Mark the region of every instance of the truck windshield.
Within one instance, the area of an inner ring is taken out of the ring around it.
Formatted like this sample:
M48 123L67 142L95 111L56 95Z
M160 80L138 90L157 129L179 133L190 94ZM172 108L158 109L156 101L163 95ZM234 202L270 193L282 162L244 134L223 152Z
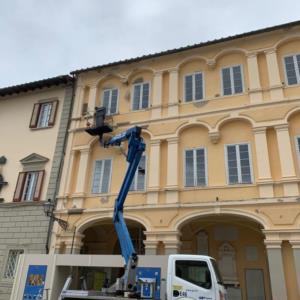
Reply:
M201 287L206 289L210 289L212 285L210 272L207 263L204 261L179 260L178 260L176 262L176 276L182 279Z
M216 275L217 281L218 284L222 284L223 286L223 280L220 272L216 262L214 259L211 259L211 262Z

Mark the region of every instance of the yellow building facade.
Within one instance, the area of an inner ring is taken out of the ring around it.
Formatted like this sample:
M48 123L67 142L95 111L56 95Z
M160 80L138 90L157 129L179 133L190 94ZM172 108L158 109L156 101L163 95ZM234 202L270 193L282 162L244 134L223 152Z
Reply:
M126 201L124 214L138 252L149 254L187 253L198 254L207 254L216 258L232 299L300 299L300 197L299 193L300 161L300 23L296 22L197 45L74 72L77 82L73 112L58 200L56 215L68 221L70 229L64 232L58 227L54 228L51 252L70 253L71 246L76 253L97 254L119 253L118 242L112 223L113 206L127 167L124 152L127 146L105 149L99 145L98 139L90 136L84 131L87 121L92 122L92 116L95 106L106 106L108 111L108 121L113 125L115 134L137 125L143 127L146 150L143 166L145 172L137 175Z

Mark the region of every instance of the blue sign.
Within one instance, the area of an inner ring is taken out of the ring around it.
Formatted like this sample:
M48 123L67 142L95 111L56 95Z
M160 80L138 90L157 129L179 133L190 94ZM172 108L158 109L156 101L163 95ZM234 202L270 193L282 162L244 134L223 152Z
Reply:
M138 267L137 270L137 278L140 283L138 286L138 290L141 294L141 298L148 298L161 299L160 295L161 283L161 270L160 268L148 267ZM153 296L154 293L154 298Z
M43 298L43 294L45 282L46 277L47 267L46 265L29 265L25 286L23 297L23 300L42 300Z

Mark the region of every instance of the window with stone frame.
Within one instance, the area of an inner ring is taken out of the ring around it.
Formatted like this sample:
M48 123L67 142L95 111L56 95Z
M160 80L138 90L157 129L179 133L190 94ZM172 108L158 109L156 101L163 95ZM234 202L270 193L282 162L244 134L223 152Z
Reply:
M295 54L297 55L292 55L284 57L284 62L286 78L288 85L293 85L300 84L300 54Z
M55 123L55 121L58 105L58 100L55 100L51 101L35 103L34 105L29 127L32 128L44 128L53 127Z
M5 279L10 279L10 280L14 279L17 266L19 258L20 255L24 253L24 249L10 249L8 253L8 255L4 272L3 277Z
M207 184L207 172L206 153L206 149L204 148L196 148L194 149L186 149L185 152L184 162L185 170L185 186L187 187L206 186Z
M41 197L41 193L42 191L45 172L45 165L48 161L48 158L47 158L35 153L33 153L28 156L24 158L20 161L23 166L23 171L19 172L13 199L14 202L39 201Z
M223 96L237 94L242 93L244 88L243 87L243 86L242 65L237 65L233 66L222 68L221 72L222 78L222 88Z
M20 172L18 178L15 192L13 200L14 202L27 201L39 201L40 199L42 186L44 175L44 170L40 170L42 171Z
M96 160L95 163L93 176L92 187L92 193L95 194L104 194L108 193L110 186L111 177L112 161L111 159L104 159L102 160Z
M233 144L231 145L226 145L225 147L227 166L227 178L229 184L250 184L253 182L252 175L252 170L249 144Z
M192 74L185 75L184 80L184 101L187 102L198 101L203 100L204 95L203 80L203 73L201 72L196 72Z
M132 183L130 187L130 191L143 191L145 190L146 178L146 157L147 156L143 155L139 163L138 169L137 169L133 179Z
M113 115L117 113L118 111L118 89L116 88L108 88L110 89L106 89L103 91L102 106L104 106L106 109L106 115Z
M132 106L132 110L134 111L148 108L149 106L150 82L138 82L133 85L133 89Z

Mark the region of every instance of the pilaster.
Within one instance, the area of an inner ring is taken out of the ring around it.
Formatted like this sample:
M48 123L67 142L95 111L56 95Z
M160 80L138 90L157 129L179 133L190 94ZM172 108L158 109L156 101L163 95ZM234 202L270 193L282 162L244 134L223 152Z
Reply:
M173 137L175 138L171 138L167 139L168 144L167 153L168 153L167 160L167 176L166 197L166 202L169 203L177 203L178 201L178 137Z
M299 194L298 187L298 183L294 180L296 180L296 176L294 163L292 153L288 124L283 124L281 125L275 126L277 137L279 151L279 155L281 168L282 181L287 181L283 183L284 191L284 196L298 196Z
M178 70L177 68L169 70L169 95L168 112L168 116L177 116L178 114Z
M271 174L270 166L268 149L266 133L266 127L253 128L255 140L255 148L257 161L258 173L258 178L257 182L259 186L259 193L261 198L266 198L274 196L272 179Z
M269 266L269 273L271 285L272 297L273 300L287 300L287 295L285 279L284 273L283 262L281 247L282 241L280 240L265 240L266 247Z
M73 118L76 118L81 116L81 108L84 100L85 86L81 84L77 84L76 88L74 104L74 107L72 115Z
M163 77L163 73L161 72L155 72L153 82L153 97L151 115L151 119L157 119L161 118L162 102L162 93Z
M78 151L80 151L80 155L79 166L78 170L76 183L75 192L72 196L73 202L73 207L80 208L82 208L84 198L85 194L85 186L87 175L87 170L90 151L90 149L88 148L83 148Z
M260 81L258 65L257 60L257 54L255 53L249 53L247 56L248 73L249 81L249 88L250 102L253 103L258 103L262 102L262 91Z
M146 231L145 234L147 238L145 242L146 250L146 254L152 254L152 255L156 254L157 248L158 243L161 242L164 244L165 254L166 255L172 254L176 254L180 252L180 248L181 244L180 238L181 234L179 232L175 231Z
M71 186L72 176L73 172L72 172L74 165L74 160L76 152L77 151L71 150L68 162L68 166L66 166L65 170L67 171L63 172L63 174L64 176L65 174L65 179L64 178L64 177L61 179L65 180L65 181L65 190L63 194L66 198L67 197L70 195L71 190Z
M147 197L147 203L150 204L157 204L158 202L158 193L160 185L160 140L153 140L151 141L150 142L150 155L149 170L149 174Z
M271 99L274 100L280 100L284 98L282 85L280 77L279 69L278 64L276 51L275 47L273 50L273 48L266 51L265 52L267 63L269 81L270 87L270 91Z
M74 231L70 230L70 231L65 232L62 237L65 244L65 254L79 254L83 243L82 241L84 237L84 235Z
M92 115L95 110L96 103L97 91L97 86L95 85L91 85L90 88L89 92L88 107L88 112Z
M297 279L297 282L298 292L300 296L300 239L296 239L298 240L291 240L289 241L291 245L293 250L293 254L294 258L296 275Z

